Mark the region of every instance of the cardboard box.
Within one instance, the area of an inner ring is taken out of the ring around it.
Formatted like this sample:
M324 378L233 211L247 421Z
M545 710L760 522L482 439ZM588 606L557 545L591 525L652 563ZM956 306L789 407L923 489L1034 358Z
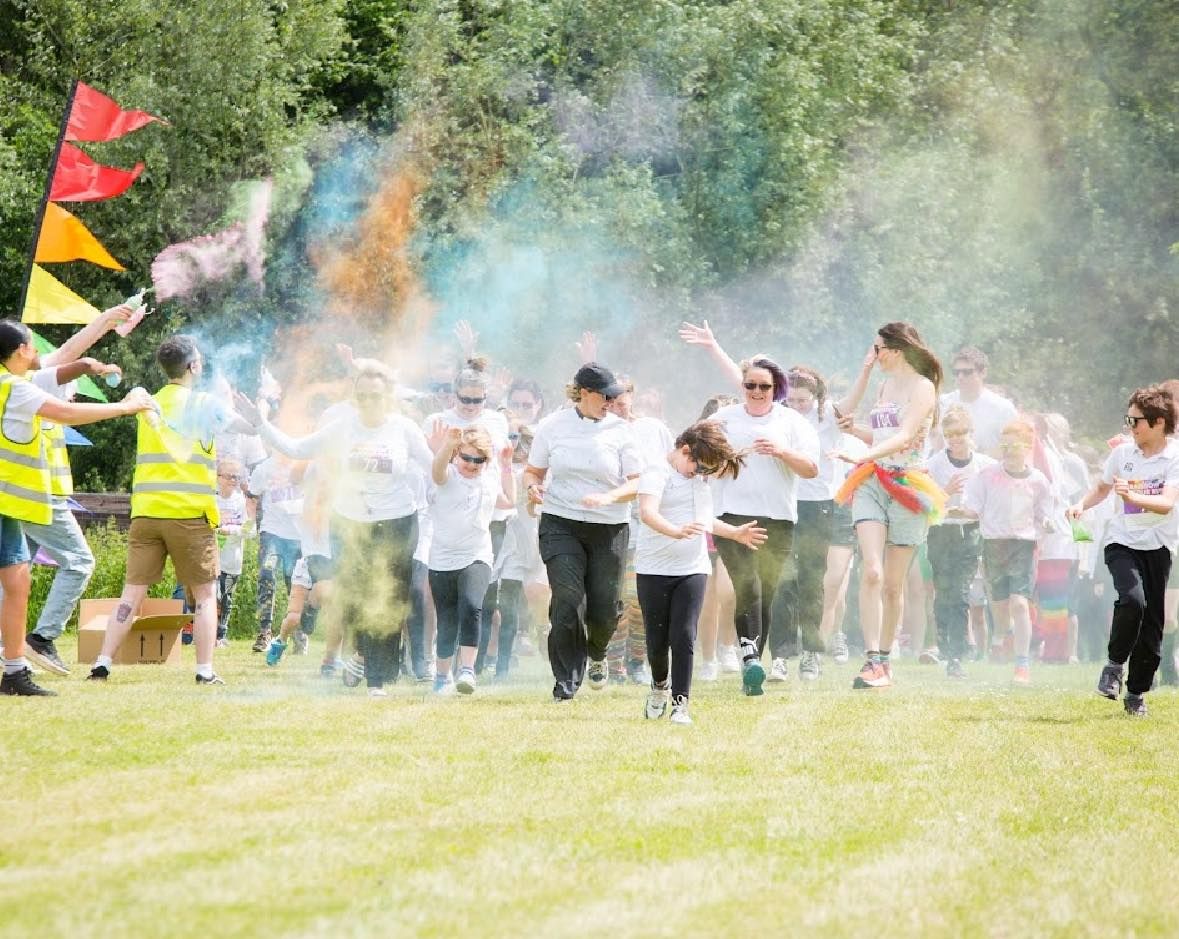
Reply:
M192 614L183 614L183 602L179 600L148 598L142 604L139 616L133 620L130 631L112 659L115 665L144 664L176 664L180 663L180 631L192 622ZM108 619L118 607L119 598L82 600L79 609L78 660L79 664L92 664L101 651Z

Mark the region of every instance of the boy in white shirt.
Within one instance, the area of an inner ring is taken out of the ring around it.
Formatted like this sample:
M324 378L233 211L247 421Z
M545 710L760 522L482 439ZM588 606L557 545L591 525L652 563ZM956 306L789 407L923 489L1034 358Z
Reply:
M220 516L217 534L219 544L218 611L217 644L224 647L228 644L227 635L228 623L231 616L237 584L242 572L243 560L243 544L247 527L250 522L247 512L247 501L240 487L242 467L236 460L219 460L217 468L218 482L217 504Z

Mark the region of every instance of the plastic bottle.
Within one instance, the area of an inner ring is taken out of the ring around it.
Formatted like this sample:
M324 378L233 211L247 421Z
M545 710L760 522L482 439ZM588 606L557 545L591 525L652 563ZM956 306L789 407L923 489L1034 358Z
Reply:
M138 292L126 300L124 304L132 309L132 314L126 321L116 325L115 330L118 335L125 338L142 320L148 311L143 298L154 288L141 288Z
M108 372L103 377L105 384L112 389L117 387L120 384L122 377L121 373L117 372Z

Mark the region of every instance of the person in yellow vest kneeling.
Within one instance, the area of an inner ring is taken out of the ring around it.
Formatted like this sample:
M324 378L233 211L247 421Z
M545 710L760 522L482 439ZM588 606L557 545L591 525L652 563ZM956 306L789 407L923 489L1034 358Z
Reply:
M0 694L27 696L55 694L35 684L24 656L27 609L30 584L29 553L21 522L48 525L52 518L53 487L47 437L41 419L64 425L79 425L155 409L155 401L142 389L134 389L120 402L108 404L80 404L61 401L33 385L25 376L40 364L29 327L15 320L0 320L0 512L0 585L3 589L3 599L0 603L0 634L4 649L3 675L0 679Z
M162 577L166 559L171 556L178 581L193 594L197 684L224 684L212 669L217 622L216 589L219 567L216 531L218 520L215 434L224 432L255 433L253 427L243 421L232 409L209 394L192 390L203 372L203 360L193 338L179 334L164 341L156 351L156 360L169 381L152 397L159 409L155 415L141 415L138 422L136 466L133 481L126 575L120 603L108 624L102 649L87 679L104 680L109 677L113 656L128 633L133 619L150 587Z

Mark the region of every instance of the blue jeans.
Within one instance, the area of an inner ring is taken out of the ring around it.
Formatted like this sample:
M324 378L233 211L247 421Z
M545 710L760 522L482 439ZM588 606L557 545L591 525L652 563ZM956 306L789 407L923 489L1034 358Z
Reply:
M54 497L52 522L48 525L24 523L24 530L28 540L43 549L59 566L34 631L44 639L55 640L61 636L95 569L94 556L73 513L64 498Z
M28 563L30 555L21 522L17 519L5 516L0 516L0 568L8 567Z
M260 632L270 632L273 618L275 601L274 596L276 571L280 569L289 594L293 569L301 554L301 545L299 540L281 538L268 532L262 532L260 536L259 551L259 565L257 589L257 610Z

